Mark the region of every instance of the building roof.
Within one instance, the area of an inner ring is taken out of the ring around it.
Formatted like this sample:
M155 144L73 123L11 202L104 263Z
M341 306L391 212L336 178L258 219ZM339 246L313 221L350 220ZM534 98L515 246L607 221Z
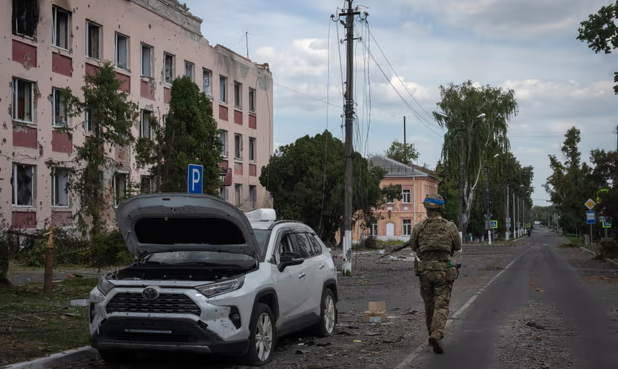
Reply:
M431 171L424 171L424 168L415 165L413 166L407 165L381 155L375 155L368 159L373 165L381 168L387 171L385 178L404 178L427 177L438 179L436 175Z

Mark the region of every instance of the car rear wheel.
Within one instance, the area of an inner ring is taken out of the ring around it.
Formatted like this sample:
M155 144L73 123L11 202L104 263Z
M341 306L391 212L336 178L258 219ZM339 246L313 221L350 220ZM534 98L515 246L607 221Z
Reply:
M320 337L324 337L332 335L335 329L337 321L337 312L335 296L332 290L328 288L326 288L323 293L321 304L321 311L320 320L316 328L317 332Z
M252 316L250 330L249 349L243 360L247 365L258 366L265 364L270 360L276 344L276 327L272 312L269 306L265 304L259 303L255 306Z
M98 353L102 360L110 364L120 364L129 363L135 360L136 354L137 353L129 351L111 350L104 350L98 349Z

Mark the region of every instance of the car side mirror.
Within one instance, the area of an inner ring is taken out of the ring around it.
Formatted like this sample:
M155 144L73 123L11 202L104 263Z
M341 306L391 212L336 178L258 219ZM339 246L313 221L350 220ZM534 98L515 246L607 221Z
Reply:
M286 252L282 254L280 258L280 262L278 266L280 272L282 272L286 267L296 265L302 264L304 261L303 257L300 254L291 252Z

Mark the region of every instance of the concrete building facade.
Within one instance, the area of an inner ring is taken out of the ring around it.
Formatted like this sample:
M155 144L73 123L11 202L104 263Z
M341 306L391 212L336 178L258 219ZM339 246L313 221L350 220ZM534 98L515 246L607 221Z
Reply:
M422 203L426 195L430 193L438 193L439 180L436 174L426 169L413 165L407 165L383 156L374 156L369 159L374 166L382 167L387 173L381 183L381 187L392 185L402 185L402 200L391 200L380 209L375 209L375 214L378 221L372 225L371 229L361 230L358 223L353 230L353 242L359 242L363 237L374 235L381 240L407 240L411 236L414 225L426 218L426 211Z
M268 64L258 64L220 45L212 46L201 34L201 20L190 13L188 8L174 0L0 0L0 47L5 50L0 61L0 200L0 225L24 228L38 228L46 225L71 226L71 216L78 207L74 195L64 191L67 179L61 170L52 170L45 164L49 161L68 162L75 151L75 146L82 144L89 133L89 117L67 117L60 90L69 88L80 98L85 75L93 72L108 60L114 64L117 78L123 82L121 89L130 93L130 99L139 106L140 116L132 128L135 138L151 134L146 124L148 115L165 116L171 97L171 83L177 76L188 76L211 98L214 117L217 121L223 143L222 181L226 184L221 196L245 210L263 206L268 194L258 181L262 167L267 164L273 149L273 83ZM120 169L104 173L104 179L112 196L121 197L129 181L149 187L147 170L137 169L132 148L114 148L117 161L123 164ZM72 136L62 132L63 127L76 127Z

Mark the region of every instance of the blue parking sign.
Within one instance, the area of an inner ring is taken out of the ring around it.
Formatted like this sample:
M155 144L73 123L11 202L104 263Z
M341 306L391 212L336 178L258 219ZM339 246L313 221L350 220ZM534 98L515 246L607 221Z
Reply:
M203 166L192 164L188 164L188 172L187 183L188 193L193 194L203 194Z

